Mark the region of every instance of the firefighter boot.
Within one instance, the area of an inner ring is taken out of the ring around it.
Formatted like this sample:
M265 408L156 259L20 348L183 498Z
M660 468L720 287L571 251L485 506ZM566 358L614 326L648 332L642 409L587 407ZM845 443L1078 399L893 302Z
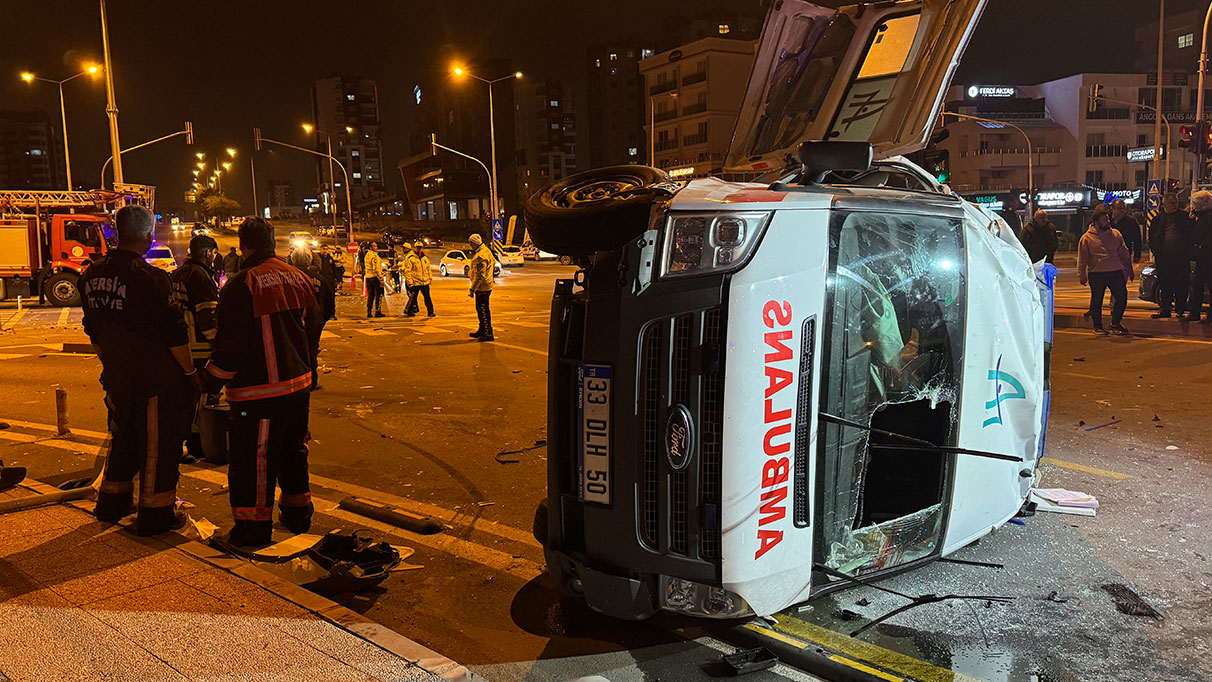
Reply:
M296 535L306 533L310 529L314 508L313 503L309 502L304 506L281 506L279 519L282 524L287 530Z
M98 493L94 514L97 519L104 522L117 524L122 518L136 512L132 492L108 492L102 491Z

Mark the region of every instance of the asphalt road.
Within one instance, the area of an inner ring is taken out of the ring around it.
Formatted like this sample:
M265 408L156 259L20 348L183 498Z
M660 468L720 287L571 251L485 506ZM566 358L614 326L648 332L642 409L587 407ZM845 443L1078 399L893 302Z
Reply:
M567 680L596 673L612 681L709 679L730 634L693 621L659 617L643 624L618 623L588 612L556 591L542 575L542 551L530 535L532 512L545 490L545 428L547 310L553 280L573 270L550 264L531 265L503 275L492 301L498 342L477 343L466 336L476 324L464 277L434 278L437 318L399 318L403 296L387 297L388 318L366 321L361 296L345 294L323 340L321 390L312 394L311 469L318 510L316 533L337 527L378 529L406 553L407 569L392 574L377 592L336 595L336 599L495 680ZM981 594L1014 597L1010 604L947 602L906 611L856 638L840 637L905 601L864 587L839 593L778 616L779 637L813 646L824 644L879 669L918 679L1055 680L1199 680L1211 678L1212 534L1207 516L1212 460L1208 450L1209 342L1180 339L1103 338L1061 330L1053 354L1053 406L1043 484L1094 493L1103 504L1096 518L1040 514L996 531L958 557L1002 564L1003 568L938 563L885 581L887 586L912 594ZM105 425L95 357L63 342L82 342L78 311L9 308L0 312L0 390L6 398L0 410L0 458L30 467L31 476L53 483L88 475ZM185 465L179 493L193 518L229 525L224 466ZM398 530L335 508L349 494L373 497L442 520L448 530L428 537ZM1121 614L1102 585L1128 585L1161 614L1161 619ZM54 436L54 388L67 389L72 436ZM778 672L748 679L808 679L782 666Z

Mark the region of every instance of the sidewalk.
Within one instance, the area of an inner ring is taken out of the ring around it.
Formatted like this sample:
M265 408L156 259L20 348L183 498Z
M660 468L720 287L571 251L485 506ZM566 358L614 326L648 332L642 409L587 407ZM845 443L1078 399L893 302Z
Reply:
M1212 324L1193 323L1175 318L1154 319L1150 316L1160 308L1155 304L1140 299L1138 294L1139 276L1140 270L1152 263L1146 254L1140 263L1135 264L1136 281L1128 282L1128 302L1123 323L1134 336L1163 336L1212 339ZM1067 329L1092 330L1092 322L1085 316L1089 303L1089 288L1078 284L1075 252L1063 252L1056 255L1055 264L1059 271L1056 283L1054 324L1056 329ZM1109 325L1110 307L1110 295L1105 300L1103 313L1105 326Z
M175 534L141 539L121 527L99 522L84 510L93 503L79 502L0 514L0 680L206 680L427 681L476 679L463 667L343 607L202 544ZM35 494L21 487L0 494L0 501Z

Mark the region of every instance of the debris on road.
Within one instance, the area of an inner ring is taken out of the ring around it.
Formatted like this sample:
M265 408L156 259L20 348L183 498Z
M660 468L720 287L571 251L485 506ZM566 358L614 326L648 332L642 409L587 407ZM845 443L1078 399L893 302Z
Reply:
M1178 446L1172 445L1167 445L1165 449L1173 451L1174 450L1178 450L1179 448Z
M1134 591L1125 585L1116 583L1101 585L1102 589L1109 593L1114 601L1117 609L1122 613L1129 615L1146 616L1161 620L1163 616Z
M1099 429L1119 423L1123 420L1113 419L1112 421L1092 427L1086 428L1087 432Z
M351 496L343 499L338 505L340 509L353 512L372 519L393 525L424 535L431 535L443 531L443 526L431 517L412 513L406 510L362 497Z
M775 654L763 646L751 649L739 650L731 654L725 654L721 656L721 660L728 668L730 675L737 676L767 669L773 667L779 660Z
M520 463L519 459L512 457L512 455L516 455L543 447L547 445L547 439L537 439L533 445L518 449L498 452L494 457L498 463L507 464Z
M1096 497L1085 493L1059 488L1046 489L1034 488L1032 493L1037 496L1063 506L1072 507L1098 508L1099 504Z

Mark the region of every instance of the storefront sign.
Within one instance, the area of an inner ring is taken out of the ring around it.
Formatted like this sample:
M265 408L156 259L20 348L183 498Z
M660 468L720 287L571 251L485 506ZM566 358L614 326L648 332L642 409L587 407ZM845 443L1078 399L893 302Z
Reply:
M1113 190L1107 191L1098 189L1097 194L1100 202L1104 204L1109 204L1117 200L1123 200L1126 204L1131 206L1139 203L1142 195L1142 191L1138 189L1136 190Z
M970 85L967 90L967 94L969 98L989 97L1004 98L1014 97L1016 93L1016 88L1012 86L992 86Z
M1088 192L1082 191L1065 190L1063 191L1045 191L1037 194L1035 203L1039 207L1047 208L1052 207L1064 207L1081 206L1086 204L1088 197Z
M1151 146L1149 147L1142 147L1129 149L1126 154L1126 160L1131 163L1154 161L1155 155L1155 148ZM1165 158L1165 149L1163 146L1162 151L1162 158Z
M686 167L673 169L667 172L671 178L678 178L693 175L695 171L694 166Z

